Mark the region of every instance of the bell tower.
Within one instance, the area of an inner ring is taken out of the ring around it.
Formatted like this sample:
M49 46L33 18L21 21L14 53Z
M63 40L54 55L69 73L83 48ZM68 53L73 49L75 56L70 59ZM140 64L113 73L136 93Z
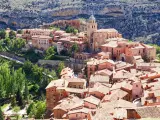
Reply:
M96 20L94 16L95 15L91 15L88 21L87 26L87 35L90 49L92 49L93 43L93 35L94 31L98 30L97 29L97 25Z

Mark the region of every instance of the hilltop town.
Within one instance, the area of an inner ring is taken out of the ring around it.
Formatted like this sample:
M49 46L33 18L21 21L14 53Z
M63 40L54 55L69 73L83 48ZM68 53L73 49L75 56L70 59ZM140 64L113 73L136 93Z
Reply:
M46 118L54 120L60 119L67 120L122 120L133 119L156 118L160 118L160 79L160 63L157 62L156 57L156 48L150 45L140 42L136 42L123 38L123 35L113 28L103 29L98 29L98 25L95 18L92 14L87 21L78 23L77 30L72 27L68 26L66 31L55 28L51 29L43 28L27 29L23 29L21 33L16 33L16 38L25 39L26 44L23 50L34 49L37 53L44 54L48 49L52 47L56 48L57 56L66 56L67 58L64 63L65 65L59 72L58 78L51 81L46 87ZM55 60L42 60L48 63L45 64L53 66L51 69L56 69ZM63 61L61 59L57 58L59 61ZM67 23L64 21L63 26ZM70 25L75 27L75 24ZM11 30L7 29L8 33Z

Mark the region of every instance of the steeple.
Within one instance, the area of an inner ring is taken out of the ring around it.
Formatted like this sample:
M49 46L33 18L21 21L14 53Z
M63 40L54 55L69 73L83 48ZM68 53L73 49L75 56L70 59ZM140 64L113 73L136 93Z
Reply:
M93 14L89 17L87 25L87 31L88 41L90 45L90 49L92 49L93 45L93 35L96 30L97 32L97 25L96 20Z
M92 14L89 19L89 20L93 20L96 21L96 20L93 14Z
M88 22L91 23L96 23L96 19L93 14L89 17Z

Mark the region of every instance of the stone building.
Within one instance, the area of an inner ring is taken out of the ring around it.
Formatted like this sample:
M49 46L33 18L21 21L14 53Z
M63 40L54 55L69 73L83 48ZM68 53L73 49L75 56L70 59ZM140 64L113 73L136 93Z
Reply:
M109 38L121 38L122 36L122 35L118 33L118 31L112 28L110 29L99 29L98 31L97 26L99 25L97 25L95 17L92 14L88 21L87 26L87 35L90 48L93 52L101 51L100 50L100 46L104 44L105 44L105 40Z
M52 46L52 41L53 43L52 37L48 36L32 36L32 46L42 50L46 50L50 47Z
M27 40L31 40L32 36L50 36L50 35L53 31L54 30L44 29L24 29L22 33L22 38L26 39Z

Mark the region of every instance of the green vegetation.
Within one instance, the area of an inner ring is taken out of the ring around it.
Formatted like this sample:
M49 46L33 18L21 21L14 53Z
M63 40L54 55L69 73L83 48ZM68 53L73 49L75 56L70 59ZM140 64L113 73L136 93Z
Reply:
M1 107L2 111L7 107L9 106L9 104L5 104Z
M19 70L14 70L14 68L10 68L9 64L8 63L4 63L0 65L0 82L1 80L0 85L0 98L4 98L9 97L10 99L12 95L15 96L19 89L20 93L21 92L24 90L24 81L26 78L24 72L23 73L22 68L17 69Z
M17 113L20 111L20 107L19 106L15 106L13 109L14 112Z
M55 54L55 49L53 45L52 47L50 47L46 50L45 59L48 60L49 60L53 59Z
M1 105L0 107L0 120L4 120L3 114L1 109Z
M14 39L16 36L16 34L12 29L9 33L9 37L10 39Z
M21 30L17 30L17 34L22 34L24 32Z
M15 116L17 120L19 120L20 115L19 117L18 113L20 111L20 107L19 106L15 106L13 109L13 111L18 115Z
M60 72L61 74L62 69L64 69L65 65L64 66L64 62L60 62L58 65L58 67L57 71L59 78L60 76Z
M30 61L26 61L24 65L17 69L11 66L11 63L7 61L2 61L0 67L0 100L7 99L9 100L13 109L17 106L20 108L24 108L26 104L30 104L31 100L33 101L37 101L36 106L37 112L34 112L35 118L40 118L42 114L45 111L44 102L41 105L40 103L45 100L45 89L47 85L48 85L50 81L58 78L56 73L55 70L51 70L45 69L36 65L32 64ZM48 77L48 75L52 76L53 77ZM62 66L58 69L62 68ZM1 105L4 103L0 103ZM40 101L42 101L41 102L37 102ZM41 109L42 107L43 109L43 110ZM31 111L30 115L32 113Z
M77 34L78 32L78 30L73 27L67 26L66 28L66 32L69 33Z
M128 42L131 42L129 43L134 42L132 40L128 40Z
M44 114L46 109L46 103L42 101L37 101L39 102L35 102L31 103L27 110L27 115L28 113L29 117L34 117L35 119L39 119L44 118Z
M49 27L49 29L54 30L60 30L60 28L53 25Z
M20 51L25 45L26 44L24 39L19 38L15 38L11 39L7 37L3 39L1 39L0 44L0 51L7 51L12 53L16 53L20 52Z
M51 47L47 49L44 55L43 55L39 53L35 53L33 48L27 51L22 51L21 49L25 46L26 42L24 39L16 38L16 35L14 31L11 31L7 36L5 32L6 31L0 31L0 38L1 36L0 45L0 52L6 52L14 54L18 56L23 57L28 60L22 65L9 60L2 58L0 58L0 106L6 107L7 105L11 105L12 110L16 112L16 113L27 105L29 105L29 107L27 111L31 111L26 113L31 117L33 117L39 119L43 118L46 109L45 100L46 87L50 82L52 80L59 79L61 70L65 67L63 62L60 62L60 63L57 69L50 70L42 67L40 67L36 64L33 64L36 62L40 59L44 58L48 60L53 59L64 60L67 58L65 57L56 55L56 51L54 47ZM20 119L18 115L18 113L16 117L15 115L15 119ZM74 49L72 50L76 50L76 46L72 48ZM22 31L18 31L19 34ZM4 100L8 100L5 103ZM30 103L33 102L32 104Z
M27 60L32 61L30 62L36 63L39 59L43 59L45 57L43 55L39 53L35 53L34 49L29 49L28 51L22 52L19 54L17 55L23 57Z
M79 49L77 44L75 43L74 43L71 48L72 53L74 53L78 52L78 48Z
M4 39L6 37L6 33L5 30L1 30L3 31L0 31L0 39Z

